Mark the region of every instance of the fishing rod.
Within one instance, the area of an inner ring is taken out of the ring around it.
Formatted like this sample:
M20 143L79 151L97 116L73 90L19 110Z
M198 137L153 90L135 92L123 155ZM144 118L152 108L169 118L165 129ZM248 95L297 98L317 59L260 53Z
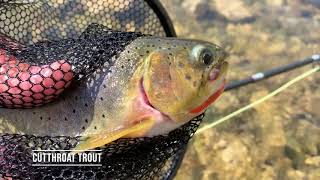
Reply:
M259 72L247 78L237 81L232 82L226 85L225 91L231 90L234 89L250 84L269 78L277 75L283 73L299 68L305 66L309 64L315 63L319 63L320 65L320 54L314 54L312 56L302 60L291 63L290 64L274 68L263 72Z

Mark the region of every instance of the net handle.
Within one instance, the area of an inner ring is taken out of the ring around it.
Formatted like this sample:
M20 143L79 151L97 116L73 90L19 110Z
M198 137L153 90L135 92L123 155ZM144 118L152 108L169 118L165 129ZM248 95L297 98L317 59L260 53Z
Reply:
M175 37L177 36L172 21L167 12L161 3L157 0L145 0L145 1L154 12L157 16L158 17L163 28L165 32L167 37Z

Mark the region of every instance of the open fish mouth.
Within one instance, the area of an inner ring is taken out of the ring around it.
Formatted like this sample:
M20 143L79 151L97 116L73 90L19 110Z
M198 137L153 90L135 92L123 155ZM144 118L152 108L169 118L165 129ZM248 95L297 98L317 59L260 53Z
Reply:
M218 79L218 78L226 73L226 71L228 64L227 62L223 62L217 65L217 66L212 68L208 76L208 80L209 82L213 82Z
M218 78L220 74L221 65L219 65L219 66L212 69L209 74L208 79L211 83L212 82L218 79Z

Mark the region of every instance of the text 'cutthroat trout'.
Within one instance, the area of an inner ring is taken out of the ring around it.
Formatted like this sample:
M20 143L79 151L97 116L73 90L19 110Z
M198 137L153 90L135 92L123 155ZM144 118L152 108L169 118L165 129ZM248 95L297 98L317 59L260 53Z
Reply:
M80 150L87 150L102 146L123 137L131 138L140 137L149 137L166 134L184 124L204 112L206 108L218 98L224 90L226 73L228 64L225 60L226 54L221 48L213 44L203 41L142 36L131 41L123 50L113 57L114 62L109 69L99 68L88 77L78 82L73 80L72 63L68 58L58 59L50 64L37 67L30 69L31 65L24 65L22 70L17 67L18 71L12 71L15 66L6 66L7 70L1 74L5 79L0 80L0 98L3 106L5 107L6 97L18 98L21 106L26 106L28 102L23 101L24 95L10 94L9 90L16 87L30 93L31 98L24 98L30 101L36 101L33 94L41 94L41 100L52 100L53 96L45 94L51 90L66 89L59 98L50 103L31 108L0 108L0 133L7 133L30 134L42 136L82 136L82 140L75 149ZM10 56L5 54L5 51L0 49L0 70L9 63ZM18 76L25 71L32 75L24 79ZM58 84L57 78L64 79L64 83ZM51 74L58 71L54 66L59 66L59 73L52 75ZM50 78L45 78L46 73L50 73ZM77 85L69 87L71 82ZM17 63L23 60L15 59ZM34 87L37 83L42 86ZM32 79L36 74L37 78Z

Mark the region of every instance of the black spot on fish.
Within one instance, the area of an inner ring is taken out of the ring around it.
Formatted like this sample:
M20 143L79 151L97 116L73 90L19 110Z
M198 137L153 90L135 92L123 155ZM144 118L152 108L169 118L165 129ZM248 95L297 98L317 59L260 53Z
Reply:
M64 120L67 121L68 121L67 117L65 117Z
M41 120L44 118L41 116L40 119Z
M169 56L173 56L173 54L171 53L169 53Z
M76 111L77 110L73 109L73 113L76 113Z
M155 47L155 45L152 45L152 47Z
M104 83L103 86L103 88L106 88L107 87Z
M197 86L197 82L195 80L193 83L194 88L195 87Z
M83 125L82 129L85 130L85 127Z
M103 97L100 97L100 100L103 101L104 100Z
M88 119L85 119L85 122L88 123Z
M34 116L36 113L37 112L33 112Z
M187 80L191 80L192 79L190 75L188 74L186 74L185 77Z
M124 69L124 65L121 65L121 68Z
M271 166L274 164L271 159L268 159L264 161L265 164Z
M184 63L180 62L179 61L178 65L180 68L184 68Z
M48 117L48 120L51 120L51 117Z
M96 125L95 127L94 125L94 129L97 129Z
M146 51L147 55L150 51L148 50Z
M88 107L88 105L89 104L85 103L85 107Z
M102 117L105 118L105 115L103 114L102 113Z

